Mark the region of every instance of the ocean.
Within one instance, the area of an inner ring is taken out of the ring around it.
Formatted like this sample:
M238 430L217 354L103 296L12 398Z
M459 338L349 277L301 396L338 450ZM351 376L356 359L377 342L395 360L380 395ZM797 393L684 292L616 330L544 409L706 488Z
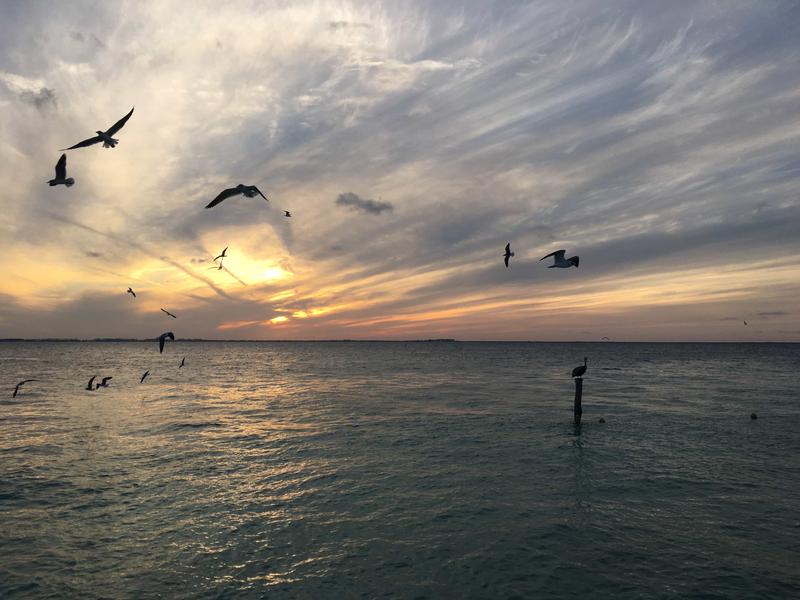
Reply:
M433 342L177 342L159 355L156 342L0 342L0 588L1 598L615 598L799 598L800 592L800 409L797 377L799 344L499 343ZM586 357L582 426L573 425L571 369ZM109 387L89 392L84 389L91 375L113 376ZM40 380L24 385L12 400L13 385L26 377Z

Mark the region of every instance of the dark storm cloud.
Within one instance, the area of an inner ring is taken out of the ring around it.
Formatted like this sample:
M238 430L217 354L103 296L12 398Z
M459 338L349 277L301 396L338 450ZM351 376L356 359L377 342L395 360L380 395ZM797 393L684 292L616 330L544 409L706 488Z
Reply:
M356 194L351 192L340 193L336 200L336 205L347 207L360 212L371 214L378 215L384 212L392 212L394 207L390 202L381 201L377 201L369 199L363 199Z
M24 102L32 105L40 111L44 111L51 108L57 108L58 104L57 98L53 89L42 87L37 91L24 91L19 93L19 98Z

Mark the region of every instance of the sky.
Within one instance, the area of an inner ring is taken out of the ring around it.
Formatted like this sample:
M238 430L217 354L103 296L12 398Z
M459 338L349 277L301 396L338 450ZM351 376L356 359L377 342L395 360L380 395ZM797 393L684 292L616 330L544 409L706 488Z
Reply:
M368 2L195 2L153 0L145 2L0 2L0 223L0 337L154 337L171 328L179 338L246 339L401 339L687 341L800 341L800 5L793 1L687 2L636 1ZM71 188L47 186L62 149L110 126L135 106L114 150L97 145L67 152ZM204 207L220 190L240 183L257 185L270 199L235 197L208 211ZM580 268L548 269L538 258L560 248L580 257ZM228 246L223 270L213 270L212 258ZM508 241L515 253L507 270L501 256Z

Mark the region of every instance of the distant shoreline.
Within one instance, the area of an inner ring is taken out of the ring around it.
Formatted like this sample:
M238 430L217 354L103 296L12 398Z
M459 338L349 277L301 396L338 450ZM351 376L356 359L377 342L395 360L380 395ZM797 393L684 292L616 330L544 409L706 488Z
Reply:
M216 339L194 338L180 338L175 341L186 342L235 343L466 343L541 344L574 344L578 343L615 344L800 344L800 341L771 341L767 340L739 341L639 341L595 340L571 340L567 341L541 340L460 340L452 338L422 339L397 340L385 339L325 339L293 340L271 339ZM0 343L17 343L21 342L30 343L53 342L76 343L98 342L109 343L152 343L158 338L91 338L87 339L73 338L0 338Z

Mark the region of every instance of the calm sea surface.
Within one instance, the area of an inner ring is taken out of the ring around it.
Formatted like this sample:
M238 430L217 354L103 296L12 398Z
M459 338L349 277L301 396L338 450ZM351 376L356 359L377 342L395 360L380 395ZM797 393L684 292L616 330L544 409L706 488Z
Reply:
M0 343L0 598L800 598L800 345L455 343L219 343L177 341L158 354L156 343ZM589 356L582 429L573 427L571 368ZM110 388L89 392L82 389L92 375L113 376ZM14 383L29 377L40 379L11 400ZM151 376L140 386L139 377L149 368Z

